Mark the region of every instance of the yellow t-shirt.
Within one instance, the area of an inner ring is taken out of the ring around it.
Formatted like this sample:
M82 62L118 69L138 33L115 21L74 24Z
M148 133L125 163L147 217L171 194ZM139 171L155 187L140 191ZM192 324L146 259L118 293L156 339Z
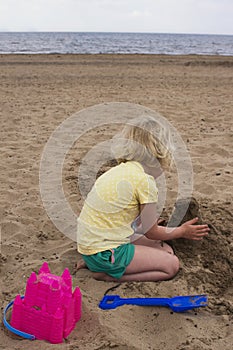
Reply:
M77 240L78 246L78 251L82 254L88 255L95 254L102 251L114 248L126 243L130 243L130 236L133 234L132 223L139 214L140 204L151 203L157 202L158 196L158 192L154 178L144 172L142 165L138 162L134 161L129 161L120 164L112 168L98 178L86 199L78 220Z

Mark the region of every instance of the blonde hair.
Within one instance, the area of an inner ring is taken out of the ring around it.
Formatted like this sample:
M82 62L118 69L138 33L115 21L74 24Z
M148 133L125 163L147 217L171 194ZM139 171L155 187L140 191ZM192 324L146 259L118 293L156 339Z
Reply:
M172 160L172 143L171 143L169 130L154 118L147 115L130 120L128 124L126 124L122 131L113 138L112 149L113 154L119 163L132 160L140 162L150 167L156 166L157 160L163 168L169 168Z

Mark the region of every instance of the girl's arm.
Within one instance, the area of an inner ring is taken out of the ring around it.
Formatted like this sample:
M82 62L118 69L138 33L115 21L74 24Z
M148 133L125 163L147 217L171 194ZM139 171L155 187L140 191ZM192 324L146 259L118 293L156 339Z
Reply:
M184 238L194 240L201 240L207 235L209 230L208 225L195 225L199 218L195 218L186 222L179 227L165 227L157 225L157 221L156 204L154 203L149 204L144 204L140 205L140 209L141 213L140 215L141 219L143 232L145 232L145 236L149 239L158 240L170 240L180 238Z

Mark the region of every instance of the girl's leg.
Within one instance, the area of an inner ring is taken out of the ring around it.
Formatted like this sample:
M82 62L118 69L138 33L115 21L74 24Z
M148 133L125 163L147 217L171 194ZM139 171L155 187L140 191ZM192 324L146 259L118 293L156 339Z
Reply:
M146 236L141 236L140 238L132 242L132 244L137 245L141 245L150 247L160 249L169 253L173 255L174 255L174 252L171 246L170 246L166 243L165 242L148 239Z
M99 280L124 282L125 281L157 281L170 279L176 275L179 269L179 262L178 258L174 255L164 250L146 246L140 245L135 245L135 253L133 258L131 262L127 267L124 275L119 279L115 279L109 276L104 273L94 273L93 277Z

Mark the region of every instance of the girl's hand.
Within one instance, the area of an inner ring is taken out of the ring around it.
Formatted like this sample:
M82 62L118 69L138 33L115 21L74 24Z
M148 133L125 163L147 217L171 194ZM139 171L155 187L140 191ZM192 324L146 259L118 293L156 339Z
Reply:
M196 225L194 224L198 221L198 217L193 219L186 222L180 226L181 234L181 238L184 238L194 240L201 240L206 236L207 236L210 229L209 229L208 225L204 224L205 225Z

